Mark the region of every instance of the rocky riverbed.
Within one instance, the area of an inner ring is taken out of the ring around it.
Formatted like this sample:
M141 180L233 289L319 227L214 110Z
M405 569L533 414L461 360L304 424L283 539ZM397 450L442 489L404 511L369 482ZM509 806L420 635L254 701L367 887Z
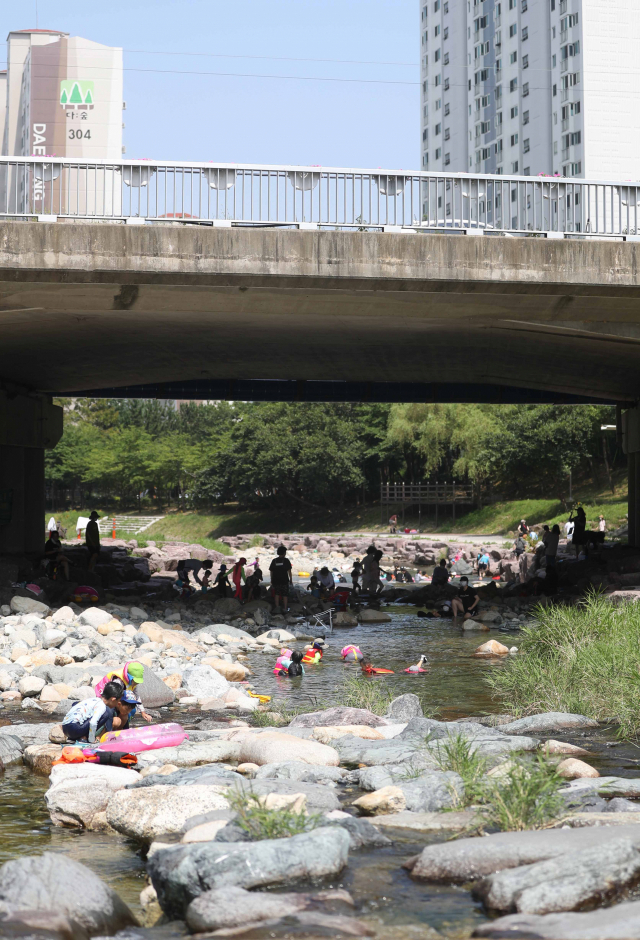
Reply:
M616 741L615 732L583 716L552 713L519 719L496 714L481 678L510 654L474 655L486 641L517 647L517 619L504 617L479 619L475 630L417 618L414 610L392 604L327 636L326 660L300 680L279 680L270 672L281 643L303 649L312 630L304 619L275 622L263 601L249 611L220 600L215 620L139 607L50 608L16 595L0 620L0 682L4 686L0 736L2 814L0 820L0 935L69 940L112 935L124 940L161 940L191 935L421 938L504 937L640 937L640 904L635 893L640 874L640 774L636 748ZM89 695L107 670L133 657L146 665L140 696L159 721L181 721L190 739L177 747L140 753L136 770L88 764L51 766L61 751L60 720L74 701ZM451 743L483 758L482 781L512 780L520 761L554 763L566 782L554 818L538 831L498 832L484 804L469 803L469 781L446 753ZM342 678L357 674L339 660L339 647L355 641L379 664L394 668L394 676L369 681L390 695L383 713L337 704ZM416 678L401 671L425 651L430 671ZM285 811L291 833L271 838L267 827ZM251 836L245 827L247 806L259 810L262 827ZM252 689L273 695L264 707L246 693ZM289 716L276 708L277 701L289 704Z

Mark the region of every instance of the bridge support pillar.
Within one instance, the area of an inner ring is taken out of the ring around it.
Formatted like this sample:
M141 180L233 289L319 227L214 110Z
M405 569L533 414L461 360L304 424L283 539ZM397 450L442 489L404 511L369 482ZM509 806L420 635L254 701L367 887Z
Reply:
M626 410L622 416L623 450L628 455L628 541L630 545L640 546L640 408L636 407Z
M45 485L44 462L44 450L56 445L62 434L62 409L51 404L47 395L29 396L0 390L0 553L13 554L42 551L44 541Z

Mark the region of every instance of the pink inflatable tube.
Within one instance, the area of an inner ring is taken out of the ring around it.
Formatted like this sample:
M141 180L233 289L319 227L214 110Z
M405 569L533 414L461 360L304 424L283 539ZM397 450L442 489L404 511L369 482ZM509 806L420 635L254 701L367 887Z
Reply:
M178 746L188 739L188 735L179 723L166 723L152 726L130 729L119 732L110 732L102 737L98 749L104 751L124 751L135 753L161 748Z

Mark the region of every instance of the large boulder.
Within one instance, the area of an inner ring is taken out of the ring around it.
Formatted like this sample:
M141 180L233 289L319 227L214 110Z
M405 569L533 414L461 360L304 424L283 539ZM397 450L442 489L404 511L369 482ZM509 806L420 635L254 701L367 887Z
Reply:
M206 891L236 886L248 889L336 875L347 863L350 840L348 832L338 827L325 827L287 838L255 842L225 843L217 842L197 843L166 848L156 852L149 858L147 867L163 911L172 919L183 919L190 903Z
M324 710L298 715L290 723L289 728L311 728L321 726L355 725L380 726L386 724L383 719L366 709L355 708L344 706L335 706Z
M20 739L14 735L6 734L0 736L0 761L4 767L22 763L24 746Z
M359 621L364 624L390 622L392 621L392 617L382 611L368 608L364 608L359 612L358 617Z
M332 766L312 765L297 760L265 764L255 772L255 779L276 779L287 780L317 784L333 785L343 779L347 771L341 768Z
M49 735L52 725L43 723L21 723L19 724L11 725L0 728L0 740L6 735L17 738L23 747L36 744L45 744L49 742Z
M495 940L503 940L507 937L517 940L529 940L534 937L538 940L607 940L636 940L640 935L640 901L632 901L596 910L580 913L567 912L542 915L514 914L499 918L476 927L473 936Z
M23 755L24 764L29 767L32 771L40 775L49 776L54 761L60 757L62 752L62 746L50 743L39 745L31 745L26 748Z
M240 612L242 608L239 600L232 598L220 598L214 602L213 607L216 613L222 616L227 616Z
M433 812L452 807L459 803L464 794L464 787L462 779L456 772L435 772L425 773L414 779L397 780L394 785L383 787L356 800L353 805L364 815L376 815L408 810L412 812Z
M31 598L18 596L11 597L10 606L11 612L15 614L25 614L32 613L37 614L42 617L47 617L50 612L50 608L46 604Z
M162 785L178 787L198 785L223 785L227 782L243 779L241 775L220 764L207 764L200 766L175 770L171 773L150 773L144 777L140 776L138 780L128 786L129 789Z
M341 808L335 789L312 783L272 778L256 778L252 780L241 780L233 784L234 788L248 795L254 794L261 797L267 797L271 794L275 794L285 797L290 797L303 793L306 799L306 808L309 813L327 813Z
M640 854L637 837L634 844L629 838L620 838L577 852L569 852L553 858L490 875L477 885L474 892L490 910L536 914L575 910L621 893L640 878Z
M529 716L500 726L501 733L512 735L533 735L592 728L596 728L600 725L596 720L577 714L553 712L549 712Z
M90 936L99 935L112 936L120 930L136 925L136 920L127 906L115 892L101 881L91 870L64 854L47 852L39 856L30 856L9 860L0 869L0 912L37 911L53 911L70 917L82 926Z
M102 828L104 824L103 817L110 798L115 792L138 780L138 774L132 770L96 764L85 763L77 765L57 765L51 769L51 786L45 794L45 802L53 824L60 827Z
M229 681L210 666L204 665L193 665L186 668L183 672L183 687L188 691L190 695L195 696L200 700L216 698L224 698L229 689Z
M275 731L267 731L260 734L246 734L233 739L239 746L239 761L255 763L261 766L269 763L295 760L310 764L330 766L337 766L340 762L339 755L335 749L315 741L300 739L294 736Z
M100 625L108 623L112 620L112 615L106 611L96 607L83 610L78 619L81 624L92 627L96 629Z
M411 868L413 877L433 882L463 883L479 879L505 869L511 869L560 856L566 853L580 853L594 846L603 846L611 839L629 838L635 846L640 846L640 827L632 825L620 826L496 833L480 839L468 838L436 845L429 845L406 866Z
M412 693L407 693L393 699L385 715L385 719L391 723L402 723L407 722L414 718L419 718L423 717L423 712L419 697Z
M223 794L227 788L221 780L221 785L195 785L184 788L162 785L117 791L110 799L107 806L106 817L110 826L126 836L148 843L162 835L182 832L187 818L215 810L228 809L228 803Z
M146 708L157 708L173 704L175 697L173 690L166 684L146 665L144 668L144 680L136 689L136 693Z
M140 770L150 766L172 764L180 768L195 767L199 765L238 759L239 749L238 743L234 741L213 740L211 741L193 742L187 741L180 745L175 747L162 748L144 752L138 753L138 766Z

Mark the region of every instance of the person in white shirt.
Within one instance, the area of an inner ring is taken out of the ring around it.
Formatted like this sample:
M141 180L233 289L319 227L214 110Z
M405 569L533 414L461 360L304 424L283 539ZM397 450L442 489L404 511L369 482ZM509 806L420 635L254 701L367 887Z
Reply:
M599 518L598 527L598 531L601 532L605 532L606 530L606 523L603 515L600 515Z
M573 520L568 520L564 526L565 531L567 540L569 540L573 537L574 524Z

